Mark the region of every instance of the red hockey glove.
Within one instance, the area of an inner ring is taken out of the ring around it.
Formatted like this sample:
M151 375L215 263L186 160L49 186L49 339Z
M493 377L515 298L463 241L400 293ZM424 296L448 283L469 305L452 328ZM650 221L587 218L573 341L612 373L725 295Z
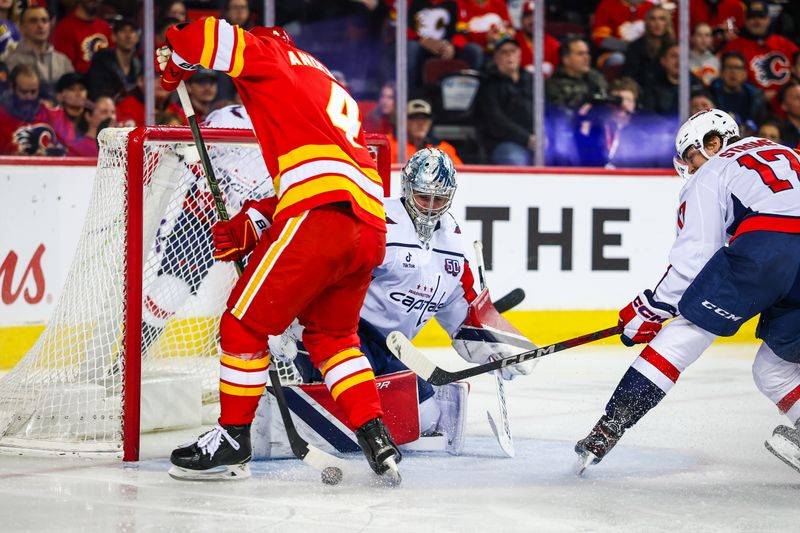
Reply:
M648 289L639 294L635 299L619 312L619 325L625 327L621 336L622 343L629 346L640 343L649 343L662 328L663 323L677 315L675 308L668 304L656 301L652 291Z
M228 221L217 222L212 228L212 236L214 247L213 257L218 260L225 261L234 261L241 260L254 249L260 236L271 225L266 217L253 207L255 202L247 201L238 214Z
M161 84L164 89L170 92L174 91L177 87L181 80L185 79L191 76L196 68L194 65L189 65L180 59L167 45L158 48L155 52L155 63L157 71L161 73Z

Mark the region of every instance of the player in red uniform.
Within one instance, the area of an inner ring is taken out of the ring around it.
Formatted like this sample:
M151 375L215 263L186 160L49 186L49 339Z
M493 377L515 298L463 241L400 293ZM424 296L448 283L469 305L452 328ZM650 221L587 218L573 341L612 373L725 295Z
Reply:
M217 259L235 260L254 252L230 297L220 325L221 362L220 385L221 413L218 425L195 443L175 450L172 455L173 475L192 478L218 474L227 477L248 477L250 454L249 430L259 399L265 390L270 360L267 335L280 335L296 317L305 327L303 341L337 404L343 409L370 464L377 473L395 472L400 455L383 423L373 371L360 349L357 329L359 314L374 268L382 263L386 232L381 180L365 142L357 103L318 60L295 47L290 37L280 28L257 27L248 32L213 16L167 29L165 46L156 51L164 88L172 90L198 66L226 72L232 79L251 118L277 197L245 204L231 221L218 223L212 230Z
M112 31L110 26L104 19L96 17L100 2L96 0L80 0L73 11L56 24L53 35L53 43L56 50L65 54L73 64L77 72L85 74L88 70L95 53L101 49L108 47L112 40Z

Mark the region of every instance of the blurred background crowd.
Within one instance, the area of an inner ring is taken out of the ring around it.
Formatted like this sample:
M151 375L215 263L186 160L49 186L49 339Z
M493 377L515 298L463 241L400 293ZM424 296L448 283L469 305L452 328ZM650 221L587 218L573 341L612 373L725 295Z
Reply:
M408 82L406 154L427 146L441 147L459 164L530 165L537 134L543 136L545 164L566 166L635 167L671 167L674 134L679 123L681 63L678 42L678 2L669 0L558 0L545 3L542 69L545 80L544 131L534 131L533 50L535 2L524 0L407 0L408 17L406 58ZM0 0L0 155L97 156L97 133L104 127L145 125L144 70L153 68L151 58L142 56L142 5L136 0ZM800 141L800 0L690 0L689 27L690 113L714 105L736 118L744 134L756 134L797 149ZM395 147L396 0L275 0L275 20L292 34L298 46L324 62L359 102L366 131L386 133ZM235 0L156 1L155 44L162 43L165 29L174 24L214 14L246 29L263 22L263 1ZM235 88L227 75L203 69L186 81L188 90L200 119L218 107L240 102ZM185 120L174 96L162 91L155 77L156 124L181 125Z

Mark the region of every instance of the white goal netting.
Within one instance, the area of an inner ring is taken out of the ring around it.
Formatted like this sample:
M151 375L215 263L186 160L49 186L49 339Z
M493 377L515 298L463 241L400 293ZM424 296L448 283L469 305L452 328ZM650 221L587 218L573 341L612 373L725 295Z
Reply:
M218 321L236 277L232 265L212 261L210 228L217 218L194 144L185 129L176 129L174 139L164 127L151 137L143 133L143 143L129 143L129 129L107 129L102 132L96 178L82 234L58 304L45 331L20 363L0 381L0 447L51 450L59 452L123 452L123 416L135 416L125 403L141 396L141 432L202 424L204 411L213 420L213 404L218 401ZM244 200L273 193L257 143L245 134L226 135L207 129L206 142L230 215L236 214ZM129 233L129 221L141 221L141 270L128 274L128 266L138 248L131 240L138 230ZM124 387L124 368L133 356L141 360L141 380ZM137 349L125 352L125 333L137 329L143 338ZM141 187L142 211L133 204L130 187ZM143 308L140 316L129 317L132 301ZM127 289L141 283L141 292Z

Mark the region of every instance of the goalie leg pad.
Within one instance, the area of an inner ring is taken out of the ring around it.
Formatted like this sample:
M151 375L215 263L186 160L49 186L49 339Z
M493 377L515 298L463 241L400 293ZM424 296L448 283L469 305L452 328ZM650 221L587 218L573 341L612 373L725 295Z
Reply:
M463 451L467 414L467 399L469 391L469 384L465 382L457 382L444 385L436 388L434 398L440 410L440 416L437 424L436 431L444 435L447 441L446 451L453 455L459 455Z

